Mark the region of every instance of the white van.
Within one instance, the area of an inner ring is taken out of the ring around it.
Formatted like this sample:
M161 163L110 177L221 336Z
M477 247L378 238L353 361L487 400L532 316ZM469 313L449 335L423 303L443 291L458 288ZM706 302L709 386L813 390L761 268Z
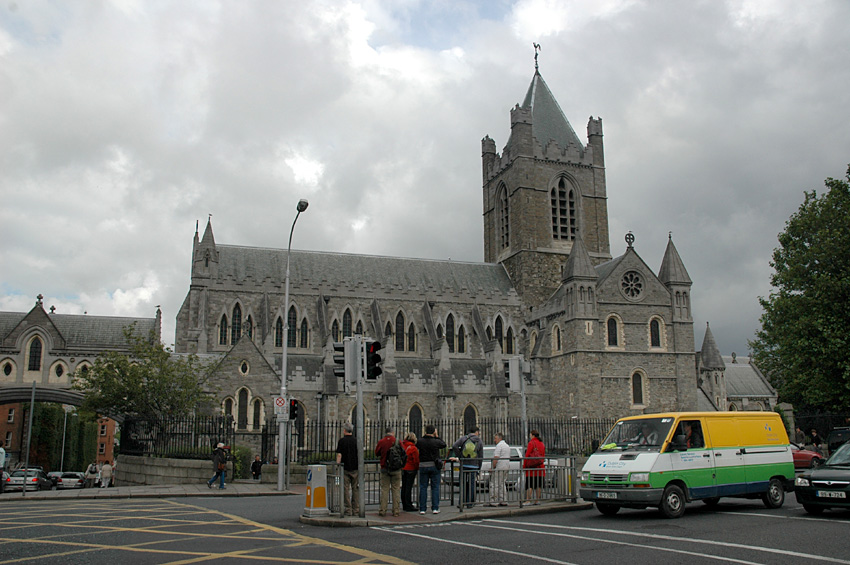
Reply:
M658 507L667 518L679 518L683 513L687 502L698 500L710 505L716 504L721 497L761 498L768 508L780 508L784 502L786 488L793 489L794 469L791 449L786 431L778 414L770 412L690 412L646 415L624 418L616 423L597 451L591 455L581 471L580 496L585 500L594 502L600 512L607 515L616 514L620 508L635 508Z

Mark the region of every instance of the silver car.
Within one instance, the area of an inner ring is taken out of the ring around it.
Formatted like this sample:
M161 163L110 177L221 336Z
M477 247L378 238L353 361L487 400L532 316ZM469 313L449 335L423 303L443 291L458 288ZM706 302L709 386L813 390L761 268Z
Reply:
M16 470L6 479L5 491L22 491L26 480L26 491L51 490L53 485L51 481L43 471L32 469L27 470Z
M58 478L57 489L63 489L86 488L86 483L85 474L81 472L65 472Z

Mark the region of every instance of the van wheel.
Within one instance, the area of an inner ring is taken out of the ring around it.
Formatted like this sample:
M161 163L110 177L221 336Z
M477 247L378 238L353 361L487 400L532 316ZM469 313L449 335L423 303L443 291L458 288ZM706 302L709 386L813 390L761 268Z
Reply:
M774 509L779 508L783 505L785 497L784 489L782 483L777 479L771 479L768 486L768 490L761 496L766 507Z
M664 491L661 503L659 509L664 516L671 519L681 517L684 512L686 500L683 492L681 488L675 485L668 485Z
M803 504L803 507L806 512L813 515L818 515L822 513L824 509L823 507L816 506L807 504Z
M711 507L715 507L719 504L720 498L721 497L710 497L712 498L707 498L702 500L702 501L706 506Z
M596 506L598 511L602 514L608 516L612 516L617 514L620 510L620 506L608 503L604 503L596 502Z

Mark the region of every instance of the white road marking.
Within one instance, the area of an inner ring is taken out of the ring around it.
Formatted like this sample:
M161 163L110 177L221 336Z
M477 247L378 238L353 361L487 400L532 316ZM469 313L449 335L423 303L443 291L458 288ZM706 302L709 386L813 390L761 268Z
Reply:
M630 532L610 529L555 525L542 523L520 522L489 519L483 521L509 525L511 529L521 529L530 533L541 533L537 530L524 529L523 526L528 527L558 529L575 531L590 532L609 535L630 536L686 543L725 547L731 547L753 551L795 557L803 559L850 565L850 561L831 557L815 555L811 553L786 550L775 548L709 540L636 532ZM610 541L603 539L599 541Z

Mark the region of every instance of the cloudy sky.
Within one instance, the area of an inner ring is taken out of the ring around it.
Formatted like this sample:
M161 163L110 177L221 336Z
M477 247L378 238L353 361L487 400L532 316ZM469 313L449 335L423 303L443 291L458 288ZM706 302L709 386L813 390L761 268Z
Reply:
M164 342L173 343L175 316L188 290L192 240L197 220L204 226L210 213L218 243L284 248L298 199L311 201L296 227L293 248L470 261L483 261L480 140L488 133L502 150L509 133L509 109L522 99L534 72L532 42L541 43L540 71L582 140L589 115L601 116L604 122L612 255L623 253L625 232L634 231L636 251L657 271L669 231L692 277L697 348L708 320L722 352L744 354L761 315L757 297L769 294L770 256L787 219L799 207L804 190L821 189L826 177L844 177L850 150L850 1L723 1L532 0L262 1L2 0L0 24L0 310L27 312L40 292L59 312L148 317L162 305Z

